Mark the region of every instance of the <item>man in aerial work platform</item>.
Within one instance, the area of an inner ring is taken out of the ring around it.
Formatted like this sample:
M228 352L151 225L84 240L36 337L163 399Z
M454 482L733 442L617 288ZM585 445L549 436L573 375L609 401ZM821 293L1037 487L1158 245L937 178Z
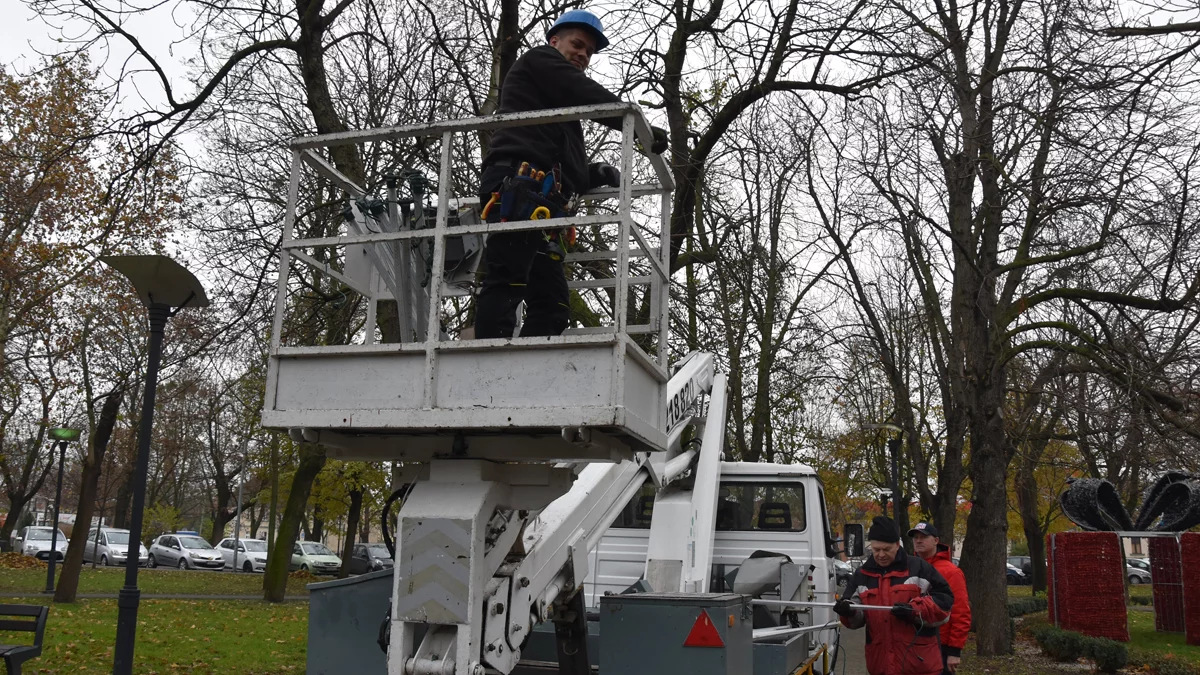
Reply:
M587 163L581 122L572 121L497 129L484 159L479 194L487 222L514 221L573 215L574 196L600 186L619 186L620 171L607 163ZM475 338L512 338L516 324L516 311L522 300L526 302L526 317L521 330L521 336L560 335L569 324L569 295L562 261L565 248L558 231L527 230L489 235L483 256L484 274L476 305ZM586 10L571 10L560 16L547 33L548 44L527 51L514 64L502 83L498 113L513 113L564 107L622 102L620 98L583 74L594 55L609 45L599 18ZM667 134L655 128L653 153L666 151ZM620 130L620 117L596 121Z

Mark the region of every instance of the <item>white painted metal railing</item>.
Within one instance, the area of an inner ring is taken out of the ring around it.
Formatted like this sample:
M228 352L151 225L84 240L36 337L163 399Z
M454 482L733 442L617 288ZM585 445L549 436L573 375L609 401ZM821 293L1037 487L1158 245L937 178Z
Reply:
M425 351L427 383L433 376L437 350L449 347L441 328L442 286L448 238L464 235L595 226L617 226L615 249L575 252L566 255L566 262L615 261L614 277L570 280L570 289L614 288L610 325L568 329L565 337L537 338L543 344L569 343L571 335L585 336L594 334L655 335L654 353L642 355L665 370L668 354L670 202L673 183L668 165L660 155L648 155L656 181L634 185L635 137L645 149L652 146L652 133L638 105L621 103L556 109L305 137L291 142L292 162L282 242L271 348L275 356L334 349L354 351ZM504 127L621 116L621 186L583 195L589 201L617 198L617 213L521 222L451 224L451 206L478 202L452 194L452 151L456 135ZM409 229L394 216L396 196L393 189L388 196L391 226L381 231L355 231L352 221L345 235L297 239L295 235L298 196L302 173L308 168L350 196L355 217L362 215L352 200L367 197L367 191L336 169L320 152L341 145L385 142L422 137L441 138L436 220L432 229ZM293 263L302 263L345 284L367 300L367 327L361 344L328 347L282 346L281 339ZM374 271L369 282L318 261L305 250L322 247L363 247ZM397 301L402 323L415 316L411 329L400 332L416 335L416 341L392 345L375 345L374 329L379 301ZM416 288L407 255L388 255L398 243L432 239L432 270L427 288ZM657 241L648 240L634 220L634 201L655 195L660 199ZM630 325L630 289L634 286L649 286L649 321ZM510 340L472 340L470 349L509 344ZM633 274L631 259L646 259L649 273ZM628 340L629 347L641 351L638 341Z

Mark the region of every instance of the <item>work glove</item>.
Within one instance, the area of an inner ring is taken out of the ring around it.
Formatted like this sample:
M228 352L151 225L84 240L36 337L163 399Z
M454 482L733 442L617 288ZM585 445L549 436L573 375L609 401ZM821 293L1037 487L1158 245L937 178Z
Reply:
M893 605L891 612L893 616L910 623L917 623L917 616L915 610L910 604L904 603L897 603Z
M833 611L840 616L845 617L850 617L854 615L855 611L851 606L850 600L843 598L836 602L833 607Z
M669 136L667 131L661 128L652 126L651 129L653 140L651 150L652 154L661 154L667 151L669 143Z
M605 185L615 188L620 186L621 175L620 170L609 164L601 162L593 163L589 166L589 181L592 188Z

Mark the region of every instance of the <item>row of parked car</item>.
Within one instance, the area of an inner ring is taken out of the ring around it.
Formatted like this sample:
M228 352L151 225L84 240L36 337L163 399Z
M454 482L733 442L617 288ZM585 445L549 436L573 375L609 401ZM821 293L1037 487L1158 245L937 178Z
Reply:
M1012 556L1007 558L1006 565L1006 581L1008 585L1027 585L1032 583L1032 559L1028 556ZM1126 575L1128 583L1134 585L1151 583L1152 579L1148 561L1141 558L1127 557ZM848 562L834 559L837 583L842 586L861 562L859 559ZM955 565L959 565L959 557L952 558Z
M173 567L181 569L238 570L245 572L263 572L266 566L268 546L265 540L225 538L214 546L194 532L178 532L159 535L148 548L139 543L139 565L150 567ZM83 554L84 562L110 566L125 566L129 545L129 531L125 529L101 527L89 531ZM321 542L299 541L294 546L289 568L317 574L336 575L341 567L341 558ZM393 562L387 547L379 543L355 544L350 564L351 575L392 568ZM14 551L43 560L49 560L53 527L29 526L18 532L13 544ZM67 549L67 538L60 530L55 551L61 561Z

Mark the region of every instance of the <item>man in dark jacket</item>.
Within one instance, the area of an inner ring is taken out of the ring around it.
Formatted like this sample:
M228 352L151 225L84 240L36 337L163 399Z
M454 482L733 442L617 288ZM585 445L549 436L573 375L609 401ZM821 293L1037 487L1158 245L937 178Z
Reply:
M484 275L476 306L475 338L513 338L517 309L523 299L526 304L526 318L521 330L521 336L560 335L569 324L569 296L562 261L562 247L553 234L534 230L491 234L488 238L483 259ZM527 51L515 62L502 83L499 114L577 106L622 102L620 98L583 74L593 55L608 45L599 19L583 9L564 12L547 34L548 44ZM505 179L516 175L526 163L530 173L544 172L553 175L557 167L562 188L557 192L563 201L601 185L619 186L620 171L605 163L588 164L580 121L501 128L493 135L483 165L479 195L485 206L502 189ZM666 133L656 129L654 153L665 151ZM500 221L500 208L489 208L488 222ZM620 117L597 121L620 130ZM516 214L509 220L528 220L529 214Z
M880 516L875 518L867 536L872 555L851 577L846 587L847 596L835 603L834 610L848 629L867 628L866 651L867 670L870 675L936 675L943 671L939 643L939 628L949 617L954 597L945 579L928 563L917 556L908 556L899 544L899 531L893 519ZM851 604L872 605L891 609L871 610L853 609Z

